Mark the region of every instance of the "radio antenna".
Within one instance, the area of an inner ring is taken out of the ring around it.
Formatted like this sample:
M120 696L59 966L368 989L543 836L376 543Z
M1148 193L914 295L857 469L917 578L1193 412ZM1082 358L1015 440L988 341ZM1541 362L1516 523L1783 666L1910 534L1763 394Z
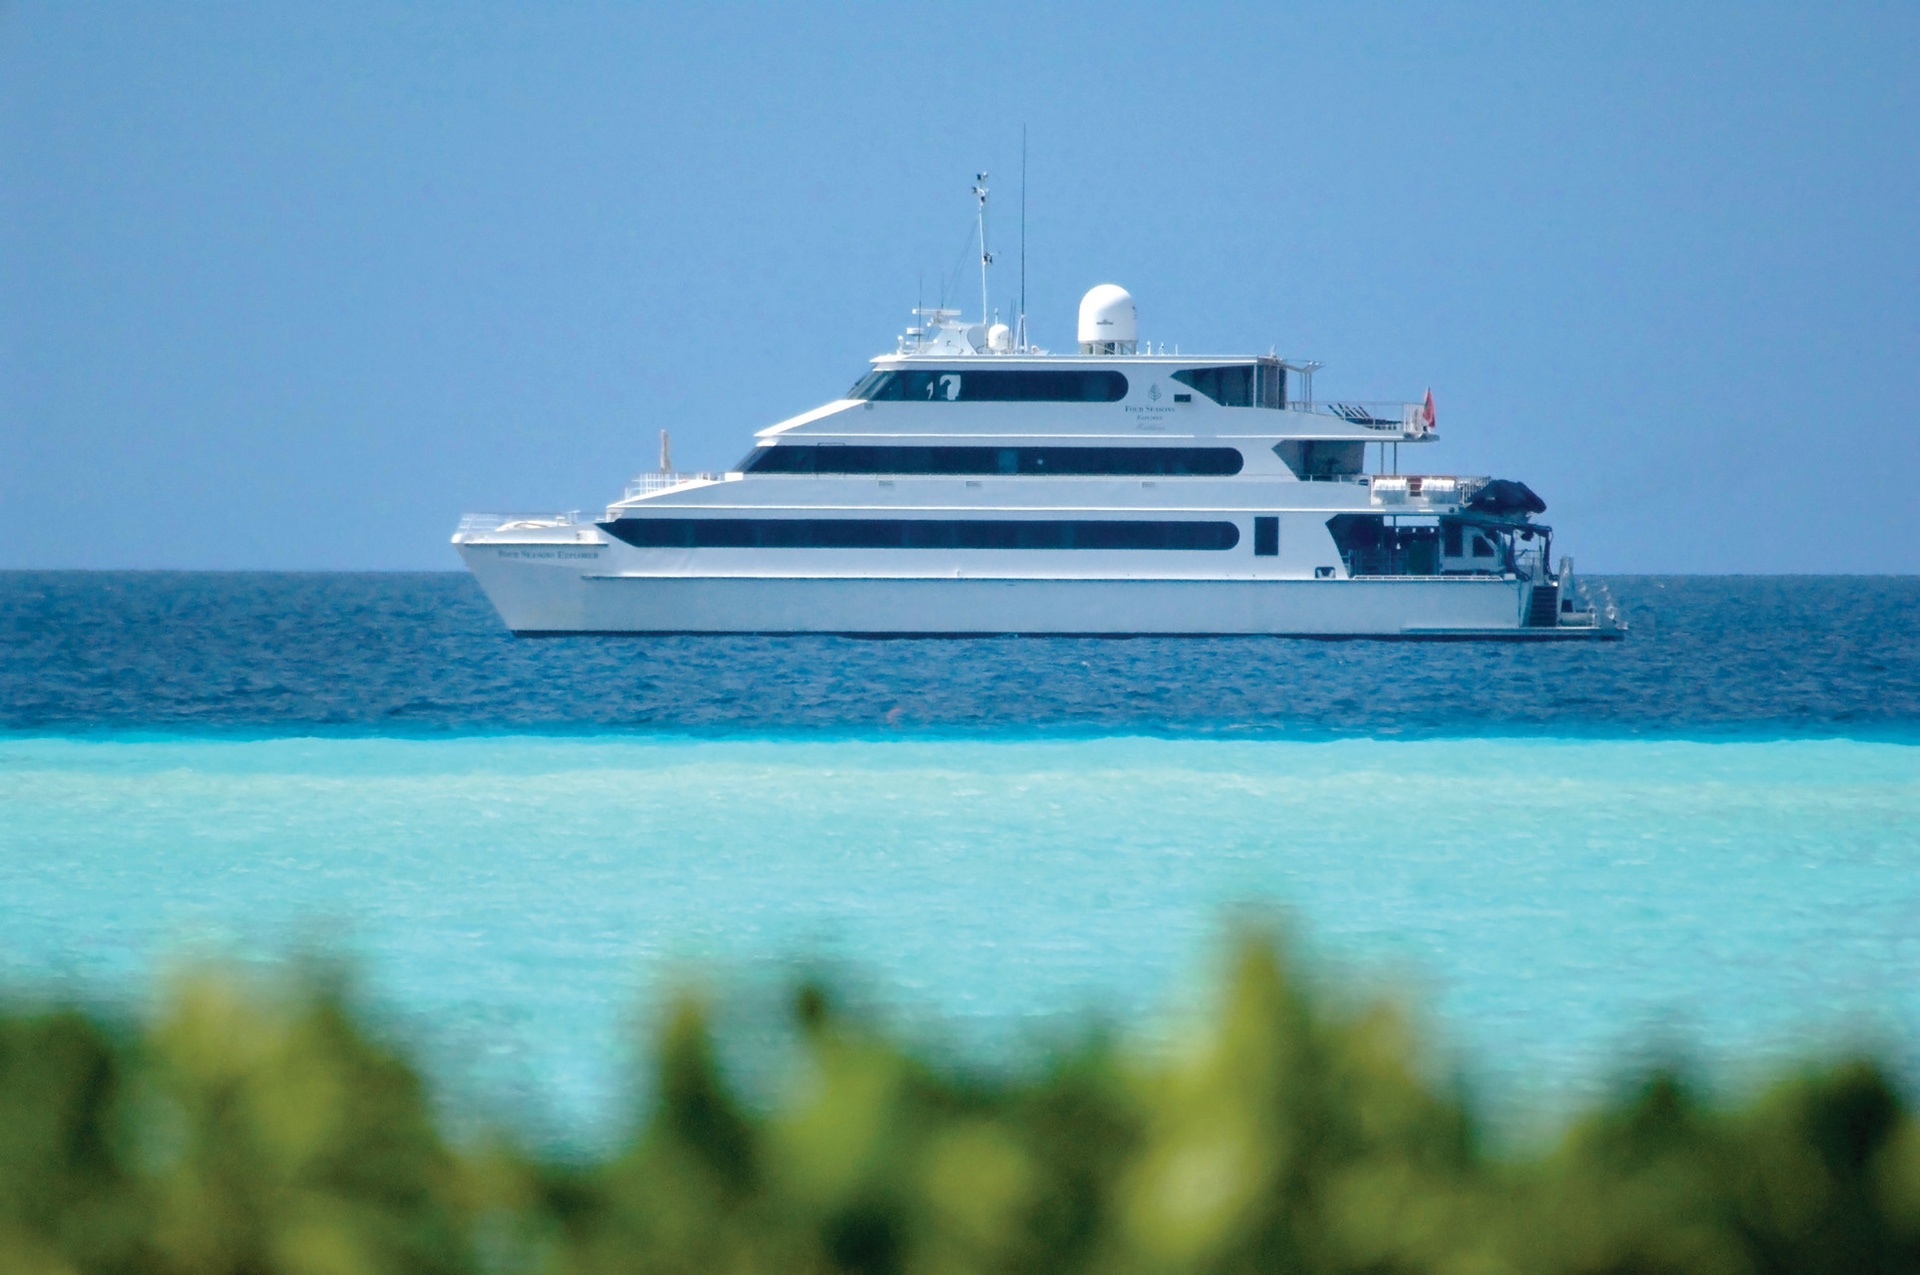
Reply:
M980 248L982 299L981 323L986 324L989 320L988 279L988 268L992 260L988 247L985 226L985 215L989 191L984 184L988 176L986 172L976 173L976 183L971 190L978 202L978 232Z
M1020 281L1018 317L1017 349L1024 353L1028 349L1026 326L1027 301L1026 236L1027 137L1027 125L1023 123L1022 131L1020 199Z

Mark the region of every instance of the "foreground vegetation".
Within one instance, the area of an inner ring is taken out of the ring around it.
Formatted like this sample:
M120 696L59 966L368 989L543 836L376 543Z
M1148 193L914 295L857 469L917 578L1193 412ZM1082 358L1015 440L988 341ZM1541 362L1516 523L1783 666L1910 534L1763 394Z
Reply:
M766 1111L746 1107L720 1072L700 1004L683 1002L660 1033L652 1107L621 1149L594 1163L542 1156L505 1144L454 1147L436 1130L417 1071L323 986L272 996L214 977L183 983L153 1023L138 1029L69 1009L0 1013L0 1271L205 1273L598 1272L1869 1272L1920 1271L1920 1128L1890 1078L1870 1062L1844 1062L1783 1078L1737 1107L1713 1104L1671 1075L1650 1074L1619 1101L1573 1124L1554 1148L1519 1158L1488 1153L1467 1103L1431 1080L1404 1020L1387 1007L1345 1008L1303 987L1270 941L1242 944L1210 1020L1183 1049L1145 1054L1089 1043L1024 1079L984 1078L938 1064L833 1011L814 990L796 998L805 1055L785 1096Z

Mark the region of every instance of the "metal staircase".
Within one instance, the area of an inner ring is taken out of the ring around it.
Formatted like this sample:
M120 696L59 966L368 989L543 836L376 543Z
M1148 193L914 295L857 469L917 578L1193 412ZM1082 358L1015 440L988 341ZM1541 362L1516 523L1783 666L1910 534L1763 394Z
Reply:
M1526 627L1537 628L1557 627L1559 621L1559 604L1560 588L1556 582L1535 583L1531 596L1526 623Z

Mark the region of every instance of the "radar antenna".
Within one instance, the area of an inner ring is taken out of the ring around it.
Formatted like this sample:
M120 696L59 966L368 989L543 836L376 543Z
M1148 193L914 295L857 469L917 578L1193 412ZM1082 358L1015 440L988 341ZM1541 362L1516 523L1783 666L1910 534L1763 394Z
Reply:
M989 174L983 171L976 174L976 183L971 190L978 202L978 232L980 248L982 299L981 324L989 322L988 269L993 257L988 250L985 219L989 190L984 184Z
M1024 354L1028 350L1026 317L1027 311L1026 221L1027 153L1027 126L1023 123L1022 132L1020 198L1020 283L1017 327L1015 348Z

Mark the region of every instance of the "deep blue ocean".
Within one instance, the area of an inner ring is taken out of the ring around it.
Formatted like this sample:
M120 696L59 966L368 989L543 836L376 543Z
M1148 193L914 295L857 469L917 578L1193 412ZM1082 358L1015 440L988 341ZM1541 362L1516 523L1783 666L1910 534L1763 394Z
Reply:
M1652 1050L1682 1052L1721 1076L1863 1041L1910 1067L1920 1055L1920 578L1609 578L1632 629L1618 644L1519 644L1221 639L867 641L831 638L511 638L465 575L0 573L0 982L21 996L54 992L141 1004L179 965L208 957L269 965L314 942L348 954L375 1003L422 1047L448 1091L477 1093L561 1138L600 1138L630 1087L633 1034L673 983L705 982L749 1025L799 964L826 965L879 1012L987 1059L1011 1058L1094 1014L1146 1039L1192 1009L1228 917L1241 908L1283 918L1325 972L1416 1003L1439 1055L1515 1118L1553 1117Z
M994 735L1052 732L1292 737L1478 733L1905 736L1920 728L1920 577L1617 577L1607 581L1633 626L1624 644L1516 644L1218 639L910 640L720 637L514 639L502 629L477 587L463 574L0 573L0 728L39 732L285 730L414 733L621 728L727 735L926 731Z

